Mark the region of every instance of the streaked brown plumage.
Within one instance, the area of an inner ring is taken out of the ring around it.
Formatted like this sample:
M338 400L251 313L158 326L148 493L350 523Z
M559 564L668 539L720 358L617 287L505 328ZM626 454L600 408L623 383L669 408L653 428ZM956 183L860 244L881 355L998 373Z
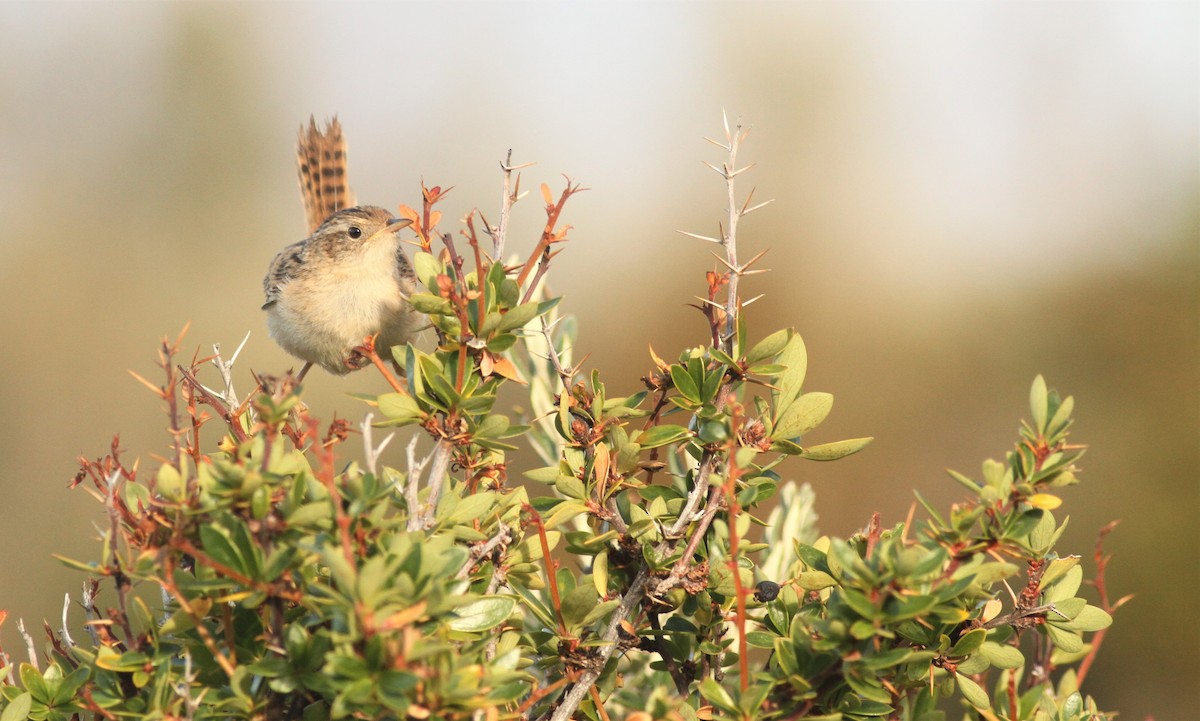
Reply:
M346 184L346 148L340 127L335 118L322 134L313 122L299 134L298 167L302 195L311 236L282 250L273 260L264 281L265 303L269 332L285 351L307 362L302 374L314 363L334 374L344 374L362 364L354 351L370 335L379 333L376 345L385 358L390 347L408 342L422 326L423 318L407 301L415 286L415 278L397 232L411 222L394 219L387 210L373 206L344 207L353 197Z

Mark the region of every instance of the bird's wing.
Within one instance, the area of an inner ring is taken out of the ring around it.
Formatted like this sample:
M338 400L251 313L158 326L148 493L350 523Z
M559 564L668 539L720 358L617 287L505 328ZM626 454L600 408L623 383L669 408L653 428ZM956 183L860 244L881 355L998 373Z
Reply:
M276 255L263 282L265 297L264 310L269 308L276 303L283 287L290 281L302 273L305 266L305 258L307 246L307 241L300 241L285 248Z

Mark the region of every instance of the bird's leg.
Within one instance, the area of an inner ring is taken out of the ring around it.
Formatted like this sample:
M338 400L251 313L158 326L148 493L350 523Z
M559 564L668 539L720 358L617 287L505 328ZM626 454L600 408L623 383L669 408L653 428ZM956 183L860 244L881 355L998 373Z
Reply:
M373 362L363 346L353 348L343 361L345 366L351 371L360 370Z
M297 384L301 382L307 373L311 368L314 365L312 361L307 361L304 365L299 372L295 377L295 381Z

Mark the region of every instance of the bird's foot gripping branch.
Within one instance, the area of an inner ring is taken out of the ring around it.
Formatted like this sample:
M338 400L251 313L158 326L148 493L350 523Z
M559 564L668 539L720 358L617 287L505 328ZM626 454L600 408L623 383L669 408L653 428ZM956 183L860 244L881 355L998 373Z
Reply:
M503 226L486 224L490 252L468 214L460 241L437 231L439 189L425 189L424 208L409 215L423 248L412 257L419 288L410 300L435 328L435 348L387 348L404 373L392 373L370 342L361 349L393 390L363 398L371 409L362 425L318 421L291 377L265 380L243 399L233 391L231 364L213 357L218 380L203 384L208 362L181 369L172 361L179 342L162 344L162 381L145 383L166 405L173 452L154 467L127 460L116 444L99 460L83 460L77 480L104 505L103 542L93 561L65 561L88 575L82 615L73 607L40 650L30 637L27 661L0 654L0 721L127 717L297 719L379 718L444 719L940 719L945 699L956 699L968 717L983 719L1084 719L1102 716L1079 691L1115 607L1103 585L1104 556L1097 551L1095 603L1081 596L1085 563L1058 548L1060 493L1075 485L1079 448L1066 440L1073 406L1036 379L1018 444L1002 461L987 461L979 478L953 473L967 494L946 512L920 501L905 521L885 526L877 513L849 539L818 535L812 525L812 491L782 479L788 458L829 461L860 451L870 439L810 442L832 407L832 395L806 389L807 349L790 328L750 339L737 287L752 265L737 261L737 221L759 206L735 202L736 153L745 133L737 127L719 143L729 156L717 169L732 201L716 242L725 251L702 300L705 343L664 360L653 353L641 388L612 393L596 370L583 377L573 358L574 323L544 291L547 268L567 234L559 219L576 185L554 196L545 188L546 227L527 261L503 265ZM520 422L497 410L504 387L525 395ZM385 433L411 433L413 440L384 459ZM504 219L518 197L506 163Z

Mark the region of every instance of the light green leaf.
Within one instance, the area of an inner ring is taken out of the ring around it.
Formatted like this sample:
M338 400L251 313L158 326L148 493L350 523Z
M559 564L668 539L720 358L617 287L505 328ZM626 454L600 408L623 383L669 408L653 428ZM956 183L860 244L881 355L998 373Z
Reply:
M32 698L30 693L27 691L17 696L11 701L8 704L0 715L0 721L25 721L29 714L31 708Z
M579 515L586 512L588 508L584 502L579 500L565 500L554 507L554 511L544 520L544 526L548 530L562 524Z
M453 509L445 520L446 524L458 524L476 519L480 519L493 510L496 503L496 493L491 491L483 491L463 497Z
M702 697L707 700L715 706L725 711L732 713L737 713L737 708L732 698L723 687L710 677L706 677L701 683L699 689Z
M858 452L864 448L872 441L874 437L864 437L804 447L800 457L816 461L831 461L843 458Z
M407 394L395 393L386 393L377 398L378 409L386 417L393 420L413 420L421 418L423 414L419 405L413 397Z
M1080 562L1080 556L1076 555L1056 559L1050 562L1043 574L1041 582L1043 586L1048 586Z
M609 577L608 570L608 559L607 550L602 549L593 559L592 568L592 576L593 584L599 596L602 597L608 595L608 589L607 589Z
M746 355L745 360L750 366L767 359L772 358L782 350L794 334L793 329L782 329L769 335L754 346Z
M447 623L451 628L458 631L473 632L482 632L495 627L504 622L511 614L515 608L516 602L515 597L496 595L483 597L478 600L454 609L455 618L451 618Z
M1101 630L1111 625L1113 620L1111 616L1099 607L1087 605L1069 622L1060 624L1063 628L1081 632L1092 632Z
M959 674L955 674L956 681L960 692L965 699L975 707L981 709L989 709L990 703L987 694L979 685L967 676Z
M979 651L989 662L993 666L1003 669L1012 669L1021 666L1024 662L1024 657L1019 649L1013 646L992 641L985 641Z
M620 605L620 599L614 598L610 600L596 603L582 620L581 625L585 626L589 625L595 621L605 617L612 611Z
M1054 435L1062 432L1070 423L1074 402L1073 397L1069 396L1061 402L1053 417L1047 424L1047 431L1048 435Z
M776 384L777 391L774 395L774 405L778 412L787 408L800 394L807 370L807 353L803 340L799 334L793 334L784 346L776 360L778 364L786 366L787 370L778 377Z
M1082 639L1077 633L1067 630L1055 624L1048 623L1040 627L1045 630L1055 647L1069 653L1080 651L1083 647Z
M443 270L441 265L431 254L423 252L418 252L413 255L413 268L417 277L424 286L432 290L437 287L436 278Z
M1082 566L1075 565L1067 570L1057 582L1048 587L1044 586L1044 602L1051 603L1062 601L1074 597L1080 586L1083 576Z
M414 309L421 313L428 315L434 314L443 315L447 315L452 314L453 310L449 301L438 296L428 293L417 293L410 296L409 300Z
M1044 378L1039 374L1035 379L1031 387L1030 396L1030 407L1035 430L1040 434L1045 434L1048 408L1048 391Z
M806 571L800 573L796 578L796 582L799 587L806 591L815 591L836 585L837 581L829 574L821 571Z
M833 404L833 395L822 392L803 393L787 406L779 405L773 427L772 437L782 439L793 439L806 433L819 425L828 416Z

